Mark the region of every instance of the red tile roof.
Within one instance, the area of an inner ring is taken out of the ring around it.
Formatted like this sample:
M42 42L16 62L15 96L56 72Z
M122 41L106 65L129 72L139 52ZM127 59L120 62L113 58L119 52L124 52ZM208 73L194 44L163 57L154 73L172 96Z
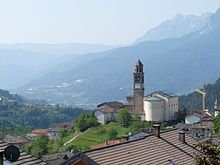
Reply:
M49 132L45 129L36 129L38 130L34 130L30 133L35 134L47 134Z
M98 105L97 104L97 108L100 108L101 106L108 105L110 107L117 109L119 109L123 107L123 104L121 102L115 101L111 101L113 102L105 102Z

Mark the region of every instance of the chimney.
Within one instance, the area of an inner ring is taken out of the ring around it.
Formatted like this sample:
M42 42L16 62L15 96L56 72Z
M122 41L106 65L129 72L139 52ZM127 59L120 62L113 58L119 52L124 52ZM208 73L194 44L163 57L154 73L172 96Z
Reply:
M179 140L184 143L186 143L185 138L185 132L183 131L179 131Z
M160 124L154 124L153 127L153 131L154 135L158 137L159 139L160 135Z

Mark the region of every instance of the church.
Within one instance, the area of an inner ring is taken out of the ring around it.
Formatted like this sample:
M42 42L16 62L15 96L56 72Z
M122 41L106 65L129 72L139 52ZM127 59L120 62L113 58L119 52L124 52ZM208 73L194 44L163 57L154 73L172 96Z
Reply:
M144 81L144 66L140 60L139 59L135 65L134 64L133 79L133 95L129 96L126 97L126 101L123 103L121 103L117 101L109 102L105 102L101 104L97 105L97 109L95 111L95 115L100 123L105 124L112 121L115 121L117 116L118 111L122 108L126 108L131 115L137 115L141 117L141 120L157 122L171 121L176 119L176 114L178 111L178 96L174 94L171 92L163 90L164 91L156 91L146 96L144 90L145 90Z

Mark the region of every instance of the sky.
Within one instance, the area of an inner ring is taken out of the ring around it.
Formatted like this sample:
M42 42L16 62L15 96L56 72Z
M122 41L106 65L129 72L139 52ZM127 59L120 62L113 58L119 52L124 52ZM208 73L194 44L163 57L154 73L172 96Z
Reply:
M177 14L190 15L188 14L199 15L209 12L215 12L218 7L220 7L220 0L0 0L0 43L65 43L91 43L114 44L128 44L140 37L148 30L158 25L163 21L170 19Z

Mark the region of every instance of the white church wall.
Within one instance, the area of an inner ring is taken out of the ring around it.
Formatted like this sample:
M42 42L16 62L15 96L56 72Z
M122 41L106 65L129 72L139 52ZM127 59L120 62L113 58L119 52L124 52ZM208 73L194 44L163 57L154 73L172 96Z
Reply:
M164 101L162 100L156 100L152 101L148 100L145 100L144 103L145 119L146 121L150 121L163 122L164 120Z

